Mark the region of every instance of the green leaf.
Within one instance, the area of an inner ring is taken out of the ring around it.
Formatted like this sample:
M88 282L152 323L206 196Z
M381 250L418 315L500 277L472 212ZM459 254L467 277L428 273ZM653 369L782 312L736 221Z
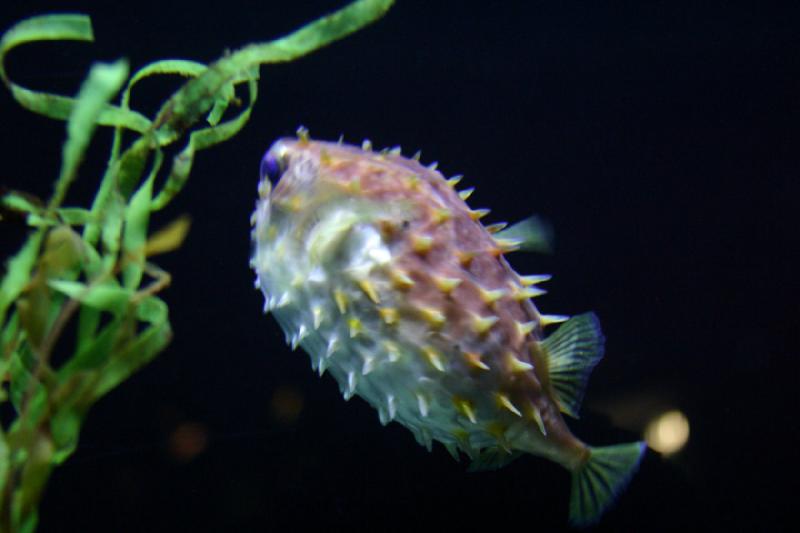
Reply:
M64 406L56 412L51 420L50 427L52 437L55 448L52 460L54 465L60 464L72 455L77 445L81 426L83 419L82 413L73 407L69 406Z
M115 387L156 356L168 343L171 338L171 329L167 319L155 323L143 331L136 339L114 354L102 371L94 392L95 398L99 398Z
M116 256L120 249L121 243L121 235L125 211L125 204L123 199L117 191L112 191L106 204L104 213L102 214L104 222L101 231L101 235L103 247L103 266L105 272L111 272L116 264L117 260Z
M17 299L24 289L30 278L31 272L36 261L38 253L44 234L44 230L39 230L30 236L21 249L9 262L7 267L7 271L0 284L0 324L4 323L7 310L11 303Z
M89 17L77 14L60 14L34 17L21 21L6 32L0 42L0 78L9 89L17 102L30 111L59 120L67 120L71 114L75 105L75 99L50 93L30 90L10 81L5 69L5 57L9 51L20 45L36 41L61 40L94 41ZM141 114L112 106L105 105L97 121L103 125L113 125L127 128L142 133L150 127L150 121Z
M100 114L110 99L118 92L128 75L128 66L126 60L119 60L111 64L99 63L94 65L80 90L74 107L67 124L67 140L63 146L61 171L56 186L55 193L49 204L51 208L57 207L61 204L69 186L74 179L79 165L95 129Z
M123 280L123 286L129 289L134 289L139 286L142 277L145 259L145 246L150 213L154 178L157 170L160 166L161 152L158 152L158 160L154 167L154 170L132 197L125 215L125 223L122 244L124 253Z
M27 195L12 191L7 193L0 198L0 205L5 208L16 211L20 211L26 213L38 213L42 210L42 206L38 205Z
M110 282L88 286L81 282L61 280L49 280L48 285L52 288L88 306L96 309L110 312L116 315L121 314L127 307L134 293L129 289Z
M319 19L280 39L267 43L250 45L214 63L201 75L187 83L163 105L155 121L159 141L162 146L173 141L212 107L219 91L242 72L261 64L291 61L325 46L350 34L379 19L393 5L393 0L358 0L328 16Z
M63 383L77 372L92 369L100 368L108 358L115 344L124 336L122 332L124 321L121 317L117 317L103 327L96 336L82 343L74 356L61 366L57 372L60 382Z

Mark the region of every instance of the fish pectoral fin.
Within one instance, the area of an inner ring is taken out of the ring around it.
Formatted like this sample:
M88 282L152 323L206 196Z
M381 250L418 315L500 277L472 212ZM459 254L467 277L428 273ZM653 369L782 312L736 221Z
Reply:
M542 346L548 366L549 374L555 396L561 411L577 419L580 405L591 370L602 358L604 341L597 318L592 312L572 317L543 342Z
M594 448L589 448L590 456L584 464L572 472L572 483L569 514L571 524L578 527L587 526L597 522L602 514L625 488L638 467L646 449L645 442L630 443Z
M522 452L515 451L509 452L499 447L489 447L483 449L471 463L468 468L468 472L477 472L497 470L505 466L522 455Z
M512 225L492 235L496 240L514 242L519 250L546 253L552 252L553 238L553 231L549 224L537 216L531 216Z

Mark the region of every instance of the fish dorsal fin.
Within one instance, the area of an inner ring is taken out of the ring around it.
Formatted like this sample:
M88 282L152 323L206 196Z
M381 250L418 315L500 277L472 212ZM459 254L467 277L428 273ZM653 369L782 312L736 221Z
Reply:
M548 365L550 379L561 411L577 419L580 405L591 370L602 358L604 341L597 318L592 312L572 317L550 336L544 340L542 345Z
M505 466L522 455L522 452L510 452L505 450L500 447L488 447L481 450L477 456L472 461L467 470L471 472L477 472L497 470Z
M516 243L520 250L547 253L552 252L553 234L551 227L539 217L535 216L531 216L508 227L494 234L494 238L497 239Z

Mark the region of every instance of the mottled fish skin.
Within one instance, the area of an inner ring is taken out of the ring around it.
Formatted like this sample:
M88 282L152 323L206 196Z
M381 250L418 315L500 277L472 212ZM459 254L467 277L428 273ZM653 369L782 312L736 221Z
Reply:
M436 169L400 155L399 150L376 152L369 147L314 141L303 137L276 141L264 157L256 211L253 216L255 253L251 263L257 274L256 284L266 296L265 310L273 313L293 347L301 345L321 374L327 369L337 381L346 399L358 394L378 411L382 423L396 421L407 427L426 448L438 439L456 457L459 449L475 459L488 451L497 467L520 451L543 456L577 472L588 462L592 450L571 434L560 413L565 409L554 391L543 342L543 327L566 318L541 316L529 298L541 293L534 284L548 277L520 277L503 257L518 243L497 238L478 220L488 211L471 209L464 200L468 193L455 191L456 179L447 180Z

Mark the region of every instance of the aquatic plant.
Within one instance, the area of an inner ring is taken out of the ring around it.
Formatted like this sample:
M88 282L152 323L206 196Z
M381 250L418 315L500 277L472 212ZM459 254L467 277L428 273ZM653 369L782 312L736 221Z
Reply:
M27 19L10 28L0 40L0 78L18 103L33 112L67 122L67 137L62 149L61 167L50 199L44 202L18 191L4 191L0 197L0 221L22 216L31 230L20 250L8 260L0 285L0 403L12 405L13 419L0 426L0 532L35 530L38 504L51 471L74 453L86 412L98 400L165 349L171 336L167 304L158 295L170 282L170 275L149 260L154 255L178 249L189 228L188 218L178 218L156 232L148 231L151 215L165 207L186 184L197 152L229 139L245 126L257 97L259 70L261 64L292 61L343 37L382 17L393 0L360 0L272 42L249 45L209 65L187 60L162 60L149 64L130 75L126 60L94 64L75 98L29 90L11 81L4 68L5 55L16 46L35 41L64 40L93 41L90 18L83 15L49 15ZM112 150L92 204L88 207L63 206L68 190L76 178L97 125L114 127ZM161 107L152 120L129 107L131 91L140 80L156 75L177 75L190 78ZM54 349L64 349L58 341L68 328L74 328L75 345L71 353L54 355ZM183 139L187 140L164 173L165 149ZM237 86L244 85L248 97L237 113L225 112L241 104L235 92ZM123 141L123 132L131 132L135 138L127 144ZM109 103L122 90L119 104Z

